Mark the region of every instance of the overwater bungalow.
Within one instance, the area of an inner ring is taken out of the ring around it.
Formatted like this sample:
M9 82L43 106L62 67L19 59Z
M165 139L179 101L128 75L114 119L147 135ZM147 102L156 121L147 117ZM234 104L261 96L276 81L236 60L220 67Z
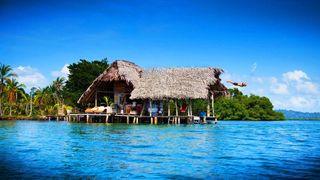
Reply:
M156 123L171 123L175 124L184 123L191 123L200 120L194 114L192 110L192 102L197 99L207 99L207 107L202 114L204 124L208 118L214 118L214 98L218 96L224 96L228 94L227 89L221 82L220 76L223 70L219 68L159 68L145 70L132 62L121 60L117 60L112 63L102 74L98 76L83 94L79 97L78 103L86 104L90 103L96 107L96 111L79 114L70 114L77 116L78 121L81 115L86 117L86 121L90 122L94 116L105 116L105 122L118 122L137 123L141 122ZM103 104L102 97L106 96L113 101L113 105L111 109L107 109L103 106L99 109L100 105Z

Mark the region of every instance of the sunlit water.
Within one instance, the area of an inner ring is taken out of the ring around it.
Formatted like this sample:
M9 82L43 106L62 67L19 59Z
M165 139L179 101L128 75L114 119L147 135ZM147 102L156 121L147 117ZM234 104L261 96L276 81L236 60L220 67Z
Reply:
M195 178L206 179L222 179L239 177L243 179L296 178L317 179L320 172L320 121L284 121L262 122L234 121L225 121L215 125L137 125L115 124L110 125L60 122L22 121L0 121L0 172L2 178L79 178L100 179L113 178L111 179L129 178L162 179L166 178L179 179Z

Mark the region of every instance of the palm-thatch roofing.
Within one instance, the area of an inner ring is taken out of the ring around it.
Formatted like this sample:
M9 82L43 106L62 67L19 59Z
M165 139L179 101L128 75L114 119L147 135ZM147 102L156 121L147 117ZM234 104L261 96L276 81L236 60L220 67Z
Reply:
M108 82L114 81L125 80L128 84L132 84L134 87L134 82L138 82L137 81L140 77L142 70L140 67L133 63L128 61L122 60L116 60L101 74L97 77L84 93L81 96L78 101L78 103L82 103L87 102L94 97L96 91L103 83Z
M208 98L209 94L213 92L222 95L220 94L226 95L226 87L219 81L221 81L219 77L223 70L218 68L165 68L161 69L154 69L148 70L143 72L141 78L135 83L135 87L131 94L131 99L151 99L155 100L170 99L184 99L188 98L193 99L204 99Z

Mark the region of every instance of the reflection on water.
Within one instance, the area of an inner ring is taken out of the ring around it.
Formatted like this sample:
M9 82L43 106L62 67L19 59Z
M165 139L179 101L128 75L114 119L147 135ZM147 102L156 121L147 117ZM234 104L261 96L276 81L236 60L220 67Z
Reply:
M320 173L320 121L248 122L233 121L221 122L217 125L159 125L93 124L84 124L61 122L21 121L0 121L0 173L3 178L99 178L173 178L177 179L196 178L228 178L232 177L253 178L259 177L274 178L309 178L316 179Z

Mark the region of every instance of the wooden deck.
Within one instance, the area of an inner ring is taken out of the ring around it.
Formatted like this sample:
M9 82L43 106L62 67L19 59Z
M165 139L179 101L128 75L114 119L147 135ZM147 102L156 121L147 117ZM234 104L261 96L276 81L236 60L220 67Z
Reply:
M84 122L91 123L95 122L106 123L118 123L137 124L142 123L147 124L145 123L154 124L206 124L208 119L209 120L214 120L215 123L217 123L217 119L216 118L211 116L209 117L204 117L200 118L196 116L163 116L165 115L153 116L138 115L130 114L117 114L95 113L73 113L75 114L71 114L67 115L65 119L68 121L75 122Z

